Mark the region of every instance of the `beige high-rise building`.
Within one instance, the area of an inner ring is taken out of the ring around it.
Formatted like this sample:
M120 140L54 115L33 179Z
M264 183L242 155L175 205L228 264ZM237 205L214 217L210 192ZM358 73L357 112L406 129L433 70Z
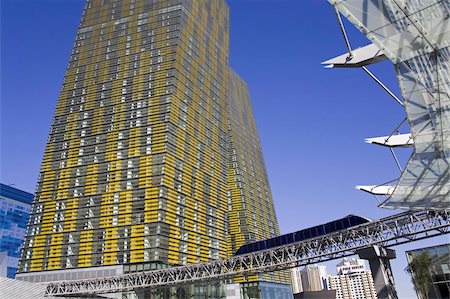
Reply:
M363 260L357 259L345 259L337 265L337 275L326 276L325 280L327 289L336 291L336 299L377 299L377 296L371 272L366 267Z

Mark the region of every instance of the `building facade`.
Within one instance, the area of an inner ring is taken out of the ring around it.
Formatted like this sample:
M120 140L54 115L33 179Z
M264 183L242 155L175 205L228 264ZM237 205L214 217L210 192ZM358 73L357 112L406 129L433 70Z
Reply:
M40 174L35 201L19 271L22 273L112 265L130 265L124 272L146 268L145 264L155 262L165 266L202 262L225 257L227 252L227 128L226 99L228 60L228 8L224 1L94 1L88 0L83 13L58 102Z
M444 244L442 245L434 246L412 250L406 252L406 256L409 264L416 255L426 252L431 259L432 263L430 270L431 278L431 285L429 290L428 299L439 299L450 298L450 244ZM417 294L418 298L421 298L419 293Z
M247 86L234 71L230 71L229 112L230 117L229 126L229 135L230 157L228 170L229 202L229 216L230 228L228 236L230 247L230 255L235 253L237 249L244 244L263 239L271 238L279 235L279 231L273 205L272 197L260 143Z
M301 269L300 267L292 268L290 272L292 289L294 294L304 292L314 292L324 290L325 286L324 282L327 275L327 270L326 266L322 265L308 265Z
M33 198L33 194L5 185L0 183L0 217L2 220L0 223L0 277L14 278L16 273L22 244L25 236L26 228Z
M273 201L257 129L247 85L232 69L230 72L228 102L229 124L229 154L228 179L228 202L229 230L228 235L229 255L233 255L242 245L259 240L271 238L279 235L279 229L273 205ZM283 286L274 286L280 295L285 292L290 292L288 272L283 271L275 273L264 274L257 276L241 277L234 280L244 284L244 289L252 293L256 290L261 294L267 289L271 282L277 282L287 284ZM266 281L264 285L255 285L254 281Z
M320 291L324 289L324 280L327 275L327 271L326 266L320 265L306 265L301 271L301 275L302 287L303 291L308 291L312 292L316 291Z
M229 68L229 10L225 1L152 0L87 0L76 36L55 113L41 168L33 207L18 271L21 279L38 282L66 279L91 278L209 261L230 256L242 244L275 235L279 233L261 150L246 86ZM283 274L269 274L258 277L243 278L238 282L287 280Z
M364 260L356 259L345 259L337 265L337 275L330 275L325 278L327 289L336 291L336 299L376 299L377 295L374 284L371 272L365 268Z
M294 267L296 268L291 268L290 271L291 284L292 290L294 295L298 293L303 292L302 282L301 275L301 271L300 267Z

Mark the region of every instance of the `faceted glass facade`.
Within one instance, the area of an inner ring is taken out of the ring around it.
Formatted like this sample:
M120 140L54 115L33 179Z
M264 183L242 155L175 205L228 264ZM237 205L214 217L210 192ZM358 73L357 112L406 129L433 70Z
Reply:
M127 273L170 266L204 262L229 256L244 243L275 236L279 233L256 127L245 83L229 70L228 48L229 11L225 1L151 0L88 0L81 19L58 102L40 173L36 194L19 267L22 279L34 281L99 277L103 273ZM283 274L267 274L250 280L288 281ZM188 292L204 292L195 288Z
M426 252L431 259L432 263L430 270L432 280L428 295L430 299L441 299L450 298L450 244L442 244L444 245L435 246L408 251L406 253L408 263L417 255Z
M19 259L21 247L24 239L26 228L33 198L33 195L27 192L2 184L0 184L0 218L2 219L0 222L0 276L6 276L13 279L15 276Z

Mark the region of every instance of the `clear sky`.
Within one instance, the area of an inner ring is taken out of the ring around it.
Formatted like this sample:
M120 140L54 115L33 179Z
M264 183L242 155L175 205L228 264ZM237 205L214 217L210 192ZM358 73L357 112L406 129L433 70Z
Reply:
M343 53L346 49L332 7L324 0L228 0L230 7L230 65L247 82L252 100L281 232L285 233L329 221L350 214L358 214L376 219L397 212L378 208L376 200L371 196L353 188L358 184L379 184L398 177L399 173L388 149L364 143L364 138L388 135L405 116L405 111L360 69L323 69L320 62ZM0 181L30 192L34 190L57 99L84 2L79 0L1 0L1 140ZM447 236L395 247L398 257L392 264L400 298L416 298L409 278L404 271L406 265L405 250L450 242ZM384 62L370 67L398 96L398 85L391 62ZM345 24L354 48L369 43L362 34L347 23ZM397 150L403 163L409 154L409 150ZM334 272L334 266L338 261L327 263L329 272Z

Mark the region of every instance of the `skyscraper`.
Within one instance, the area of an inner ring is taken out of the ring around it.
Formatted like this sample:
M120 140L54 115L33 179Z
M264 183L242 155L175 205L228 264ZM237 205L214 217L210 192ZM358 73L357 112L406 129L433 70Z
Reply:
M86 278L209 261L231 255L243 243L279 234L257 132L245 84L229 71L228 56L229 13L226 1L152 0L87 0L73 46L45 152L19 268L21 280L40 281ZM278 275L272 274L265 280L276 279Z
M16 273L17 267L19 260L20 251L23 241L24 236L33 198L33 195L29 193L10 186L5 185L0 183L0 260L0 277L5 277L14 278Z
M31 272L86 267L154 262L171 265L201 262L226 256L227 202L227 131L226 92L228 81L228 8L224 1L97 1L87 0L75 40L55 114L40 174L32 215L19 272Z

